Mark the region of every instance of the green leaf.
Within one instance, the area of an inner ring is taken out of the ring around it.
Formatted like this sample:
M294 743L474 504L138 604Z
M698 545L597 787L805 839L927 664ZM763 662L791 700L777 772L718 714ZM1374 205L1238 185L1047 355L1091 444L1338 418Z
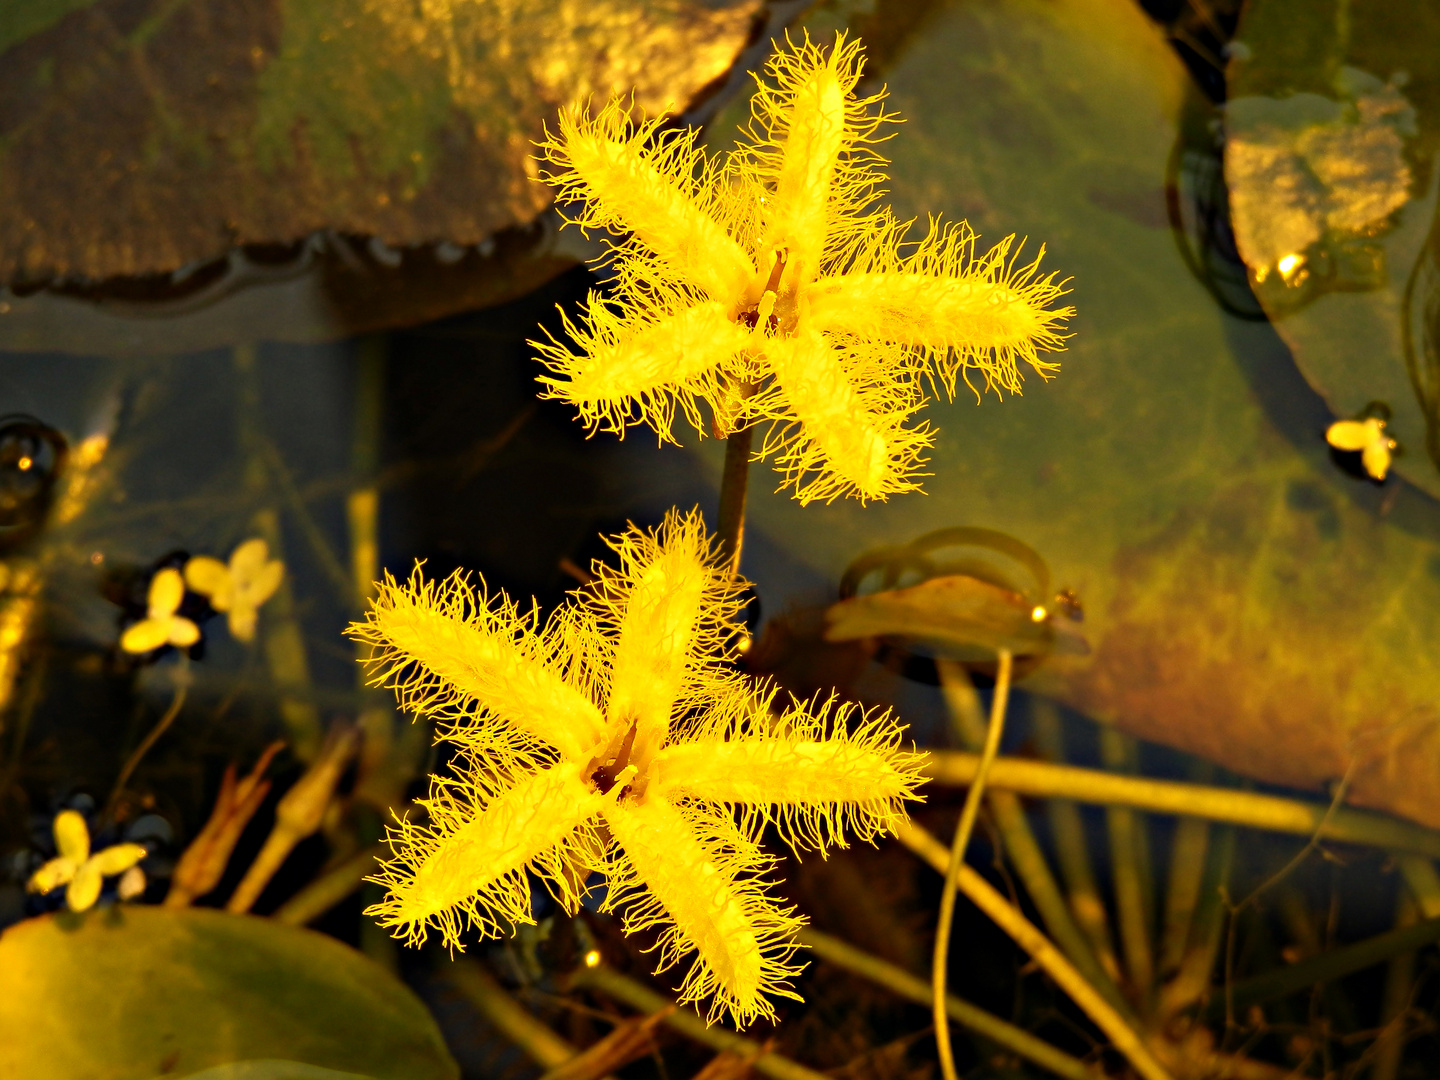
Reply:
M0 969L6 973L6 993L0 997L0 1075L72 1080L140 1080L197 1073L212 1080L346 1080L352 1073L376 1080L457 1080L458 1070L425 1006L400 982L359 953L325 935L248 916L235 916L212 910L127 906L35 918L10 927L0 938Z
M531 221L551 202L551 190L537 182L532 146L563 105L633 91L641 110L679 111L726 73L748 41L761 0L541 0L531 3L415 3L410 0L139 0L118 6L54 0L7 0L0 22L0 283L158 274L222 255L234 245L288 243L320 229L379 238L395 248L447 240L462 247Z
M922 415L939 431L924 495L902 495L881 506L804 507L766 492L762 464L752 487L746 569L773 610L785 605L795 566L762 561L776 547L832 583L861 552L907 542L941 527L970 525L1000 530L1033 547L1083 603L1090 656L1053 656L1025 684L1144 737L1184 748L1269 781L1315 788L1355 767L1351 800L1440 826L1440 651L1440 514L1434 501L1403 483L1382 490L1345 474L1332 461L1323 436L1330 414L1306 385L1271 327L1227 316L1184 262L1167 217L1166 176L1186 108L1198 108L1187 74L1159 31L1131 0L971 0L935 4L884 40L889 59L875 74L905 122L885 145L897 214L966 217L982 235L980 250L1014 232L1048 248L1043 265L1073 279L1074 333L1056 379L1028 379L1023 397L934 403ZM895 8L883 4L857 31L884 30Z
M1393 469L1431 494L1440 498L1440 223L1435 155L1440 136L1440 10L1428 0L1401 0L1342 11L1331 1L1257 0L1245 5L1227 73L1231 99L1226 109L1226 173L1237 243L1258 297L1310 383L1341 418L1353 417L1375 400L1392 412L1388 431L1404 448Z

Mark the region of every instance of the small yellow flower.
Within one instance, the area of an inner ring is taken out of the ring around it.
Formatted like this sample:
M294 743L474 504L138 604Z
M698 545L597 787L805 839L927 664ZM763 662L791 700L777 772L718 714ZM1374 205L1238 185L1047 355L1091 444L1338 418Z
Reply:
M58 814L52 827L59 855L36 870L27 883L30 892L45 893L66 885L66 904L72 911L81 912L93 906L99 897L104 878L124 874L147 856L147 850L142 845L131 843L113 845L91 855L89 832L83 816L75 810L66 810Z
M625 102L613 101L593 118L578 107L561 113L558 134L541 146L561 203L577 206L575 223L630 235L613 253L616 287L612 297L590 296L581 327L564 320L578 352L555 340L534 343L554 375L542 378L550 396L575 404L590 428L615 431L644 421L669 440L677 409L703 434L699 402L709 402L719 428L771 422L760 456L773 456L801 502L847 495L866 500L912 489L930 433L906 423L924 402L922 375L953 393L957 376L977 371L987 387L1020 392L1019 359L1046 378L1058 365L1040 358L1040 350L1061 348L1060 322L1074 311L1047 307L1064 291L1052 276L1039 277L1038 258L1021 266L1009 238L980 256L970 227L933 220L918 244L906 240L910 225L877 206L884 162L874 150L880 125L895 118L873 110L885 95L854 97L862 66L860 43L838 37L828 52L806 41L775 54L752 102L751 139L721 160L695 146L696 131L662 132L660 118L631 126ZM736 388L756 384L760 391L747 397Z
M1331 424L1326 433L1327 442L1334 448L1344 451L1360 451L1363 466L1370 477L1377 481L1383 481L1386 477L1399 444L1386 431L1387 423L1384 418L1371 416L1358 420L1340 420Z
M252 538L239 545L231 555L228 566L209 556L198 556L190 559L185 566L185 582L196 592L208 597L215 611L228 613L228 628L236 639L247 642L254 639L259 608L279 589L284 573L284 562L269 559L267 543L261 538Z
M776 690L755 684L726 665L727 643L735 635L740 587L718 568L699 514L671 514L654 534L634 529L609 542L619 557L619 570L597 566L597 579L540 627L535 611L523 615L502 595L495 602L457 575L437 584L415 572L407 584L383 581L367 622L352 625L351 634L373 646L372 681L394 688L403 707L443 720L442 737L461 747L457 777L433 779L424 826L400 819L388 836L394 855L377 878L390 892L369 911L413 944L434 925L453 948L468 924L493 937L509 924L533 922L526 870L544 877L555 898L573 911L593 869L609 878L604 909L621 911L626 932L660 926L660 971L696 953L679 993L686 1003L711 996L710 1019L729 1013L740 1025L774 1013L766 994L789 996L799 917L780 903L762 874L775 863L758 845L759 832L771 821L796 849L844 845L847 830L868 840L903 821L902 803L919 783L918 755L900 749L901 731L889 713L867 714L852 706L792 702L777 716L772 711Z
M121 647L124 651L137 654L146 653L168 644L181 648L196 644L200 637L199 627L191 620L176 614L184 597L185 583L179 571L168 567L157 571L149 585L147 617L127 628L121 638Z

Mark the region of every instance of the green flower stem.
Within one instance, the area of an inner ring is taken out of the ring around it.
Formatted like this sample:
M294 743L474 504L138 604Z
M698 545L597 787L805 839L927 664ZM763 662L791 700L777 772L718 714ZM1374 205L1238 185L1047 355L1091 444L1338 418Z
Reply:
M1045 803L1057 857L1066 886L1070 908L1076 921L1088 938L1095 957L1112 984L1118 985L1120 974L1106 908L1095 877L1086 830L1077 804L1071 799L1049 798ZM1043 756L1052 762L1064 763L1065 759L1063 733L1059 711L1053 703L1043 698L1031 697L1031 732Z
M1131 807L1110 805L1106 811L1119 935L1130 984L1143 1010L1147 1012L1154 984L1154 962L1151 941L1151 910L1148 865L1147 831L1143 820ZM1134 741L1112 727L1106 726L1100 730L1101 761L1110 769L1134 772Z
M749 465L752 453L754 430L752 425L730 433L727 439L719 496L718 517L718 533L720 548L732 577L738 574L743 540Z
M1019 798L1014 793L991 789L985 796L1010 864L1021 878L1051 937L1093 986L1133 1025L1136 1021L1111 972L1102 967L1086 935L1075 920L1033 832ZM937 660L943 698L958 735L971 750L981 749L987 732L974 687L962 665Z
M170 705L141 743L124 763L104 807L102 818L108 819L114 811L130 777L150 750L178 716L186 701L190 680L188 669L188 656L182 653L175 674L177 685Z
M1431 860L1414 855L1402 855L1396 860L1406 885L1420 912L1426 918L1440 916L1440 874Z
M1178 972L1183 961L1200 898L1210 838L1211 823L1203 819L1186 817L1179 821L1171 844L1170 861L1158 971L1159 979L1164 980Z
M1440 940L1440 917L1428 919L1366 939L1237 983L1230 996L1237 1011L1253 1004L1312 989L1317 985L1335 980ZM1225 1015L1225 1001L1218 997L1211 1001L1206 1013L1213 1017Z
M762 1045L718 1025L709 1025L691 1009L674 1007L674 1002L603 964L591 968L581 968L574 974L573 985L592 989L650 1015L670 1008L661 1021L688 1038L719 1051L729 1051L751 1061L754 1070L775 1080L830 1080L825 1075L781 1055L766 1051Z
M1170 1080L1170 1075L1156 1059L1142 1038L1045 936L997 890L978 873L962 863L956 881L958 889L1003 930L1071 997L1145 1080ZM897 830L897 838L940 873L946 873L950 864L950 854L945 845L918 825L908 821Z
M1370 1076L1372 1080L1394 1080L1398 1077L1403 1057L1407 1027L1405 1015L1411 1003L1414 986L1416 953L1406 952L1392 958L1389 963L1382 998L1380 1016L1382 1029L1373 1046L1374 1062ZM1416 903L1402 890L1397 898L1396 913L1396 929L1414 924L1417 917Z
M1232 826L1220 826L1212 836L1197 908L1177 974L1161 990L1157 1022L1162 1026L1172 1017L1187 1009L1201 999L1209 991L1211 976L1220 947L1227 913L1226 900L1235 847L1236 831Z
M1325 821L1328 804L1182 782L1155 780L1033 760L1001 758L995 762L987 783L994 788L1037 797L1061 797L1094 804L1128 806L1154 813L1199 817L1258 829L1310 837L1319 830L1318 839L1354 843L1440 858L1440 832L1378 813L1339 807ZM964 786L973 781L980 759L974 754L938 751L931 753L926 773L936 783Z
M1012 653L1003 647L998 654L998 665L989 724L980 761L965 800L947 861L932 961L932 1009L938 1054L945 1080L958 1080L949 1033L946 986L950 941L958 878L964 868L964 859L981 804L987 775L997 755L1003 729L1013 663ZM957 677L951 665L950 677L953 683Z
M322 915L359 888L364 877L375 871L378 859L389 855L389 846L383 843L374 843L356 852L320 874L293 895L271 914L272 919L290 925L305 925Z
M948 1017L976 1034L1058 1076L1078 1080L1096 1080L1104 1075L1103 1071L1059 1050L1028 1032L952 995L947 995L945 1002ZM797 937L820 959L859 975L909 1000L922 1004L931 1004L932 988L922 979L829 935L806 927Z

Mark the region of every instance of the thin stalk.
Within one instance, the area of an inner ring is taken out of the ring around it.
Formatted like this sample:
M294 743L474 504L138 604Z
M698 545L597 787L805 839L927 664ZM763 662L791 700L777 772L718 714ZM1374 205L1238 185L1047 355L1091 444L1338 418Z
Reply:
M374 843L356 852L331 868L321 871L318 876L293 895L270 915L275 921L291 925L305 925L322 915L359 888L364 877L375 870L378 859L389 854L388 844Z
M1202 888L1210 836L1210 823L1200 818L1184 818L1178 823L1172 843L1159 962L1159 976L1163 981L1179 971L1189 939Z
M1103 1071L1059 1050L1028 1032L952 995L946 995L947 1017L982 1037L1058 1076L1073 1080L1096 1080L1104 1075ZM821 932L806 927L797 937L819 958L858 975L916 1003L930 1004L932 992L926 982L901 968Z
M941 901L932 962L932 1009L938 1053L945 1080L958 1080L949 1033L946 999L949 947L956 897L957 882L983 797L987 774L998 752L1003 729L1014 656L1003 647L998 653L998 666L986 739L978 770L966 797L949 855Z
M1199 817L1264 830L1416 853L1440 859L1440 832L1382 814L1336 806L1332 814L1329 804L1224 788L1130 776L1066 765L1002 757L995 762L988 781L990 787L1038 797L1063 797L1094 804L1131 806L1154 813ZM924 772L936 783L962 786L970 783L980 762L976 754L932 751Z
M1249 1005L1312 989L1319 984L1335 980L1440 940L1440 918L1432 918L1355 943L1237 983L1228 995L1232 1010L1239 1010ZM1211 1004L1208 1013L1217 1017L1227 1013L1225 998L1216 998Z
M1142 1038L1064 956L1055 945L998 891L977 872L962 863L956 882L958 889L1017 943L1086 1014L1145 1080L1171 1080L1170 1075L1155 1058ZM951 855L943 843L919 826L907 821L896 830L897 838L940 873L947 873Z
M1047 931L1074 964L1107 1000L1133 1022L1134 1018L1112 974L1104 968L1090 946L1090 940L1075 921L1016 794L991 788L985 796L1007 857L1039 911ZM986 727L974 687L963 666L943 660L937 662L943 696L958 737L972 750L980 750L986 739Z
M1058 859L1067 889L1070 909L1088 939L1097 961L1112 983L1118 985L1120 974L1105 904L1099 890L1092 863L1086 829L1077 804L1071 799L1047 798L1045 804ZM1063 732L1059 712L1054 704L1044 699L1031 697L1031 730L1041 752L1049 761L1063 764L1065 758Z
M1146 1008L1154 983L1154 962L1151 941L1151 923L1142 850L1146 840L1144 824L1132 808L1113 806L1106 810L1119 935L1129 980L1142 1010ZM1133 748L1123 734L1110 727L1103 727L1100 733L1101 756L1104 764L1113 769L1130 771Z
M1402 855L1396 860L1408 890L1423 917L1429 918L1440 916L1440 874L1431 860L1412 855Z
M188 694L189 680L184 666L187 662L183 655L180 661L181 666L177 671L178 684L168 708L145 738L124 763L105 805L103 817L108 817L114 809L130 777L150 750L178 716L183 707Z
M674 1002L603 964L594 967L579 969L574 976L574 985L595 990L647 1014L670 1010L660 1021L690 1039L719 1051L730 1051L748 1059L753 1058L752 1069L775 1080L830 1080L825 1075L790 1059L766 1050L764 1046L717 1025L710 1025L691 1009L674 1007Z
M1236 830L1230 826L1223 826L1216 830L1206 862L1205 880L1202 886L1187 945L1174 978L1162 988L1158 1011L1161 1027L1170 1018L1190 1007L1207 993L1221 943L1226 911L1225 903L1235 848Z
M1354 762L1337 785L1331 802L1320 824L1304 846L1281 868L1257 886L1239 903L1227 904L1229 917L1224 960L1224 979L1226 1006L1224 1015L1227 1035L1235 1029L1235 1013L1231 999L1234 988L1234 973L1236 958L1238 919L1243 910L1257 901L1260 896L1283 881L1313 853L1319 849L1320 839L1324 826L1344 802L1353 774Z
M720 548L731 577L738 574L743 542L749 467L753 444L754 426L748 426L730 433L727 439L719 495L718 518L718 533Z
M1396 1080L1400 1071L1406 1039L1406 1014L1409 1008L1414 988L1416 954L1412 951L1403 953L1390 960L1383 992L1380 1017L1382 1029L1373 1046L1374 1062L1370 1080ZM1416 905L1402 890L1397 898L1396 911L1396 929L1415 924L1417 917Z

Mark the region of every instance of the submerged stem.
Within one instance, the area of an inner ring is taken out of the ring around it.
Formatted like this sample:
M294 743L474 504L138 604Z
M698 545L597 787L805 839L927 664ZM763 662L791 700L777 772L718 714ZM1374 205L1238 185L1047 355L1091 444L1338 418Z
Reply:
M950 853L941 903L933 957L932 980L932 1006L938 1054L945 1080L958 1080L949 1034L946 986L950 934L956 900L957 882L981 803L988 772L998 752L1008 697L1013 658L1010 650L1001 648L999 652L999 661L986 740L979 766L966 798Z
M1144 1080L1172 1080L1169 1073L1154 1056L1139 1033L1101 996L1043 933L976 871L960 862L956 885L976 906L1015 941L1095 1023ZM896 829L896 838L941 873L946 873L951 861L944 844L912 821L904 821Z
M1021 1028L954 996L947 996L946 1003L950 1019L1006 1049L1067 1080L1093 1080L1104 1075L1101 1070L1056 1048ZM926 983L903 969L822 932L806 927L797 937L814 955L827 962L843 968L886 988L904 998L923 1004L930 1001L931 992Z
M753 425L731 432L726 441L726 450L719 495L718 520L719 541L729 574L732 578L738 574L743 538L749 466L752 450L754 431Z
M177 717L185 702L188 691L188 680L182 676L180 683L177 687L169 707L142 742L124 763L105 805L104 816L108 817L113 811L130 777L149 751ZM185 662L182 655L181 664Z

